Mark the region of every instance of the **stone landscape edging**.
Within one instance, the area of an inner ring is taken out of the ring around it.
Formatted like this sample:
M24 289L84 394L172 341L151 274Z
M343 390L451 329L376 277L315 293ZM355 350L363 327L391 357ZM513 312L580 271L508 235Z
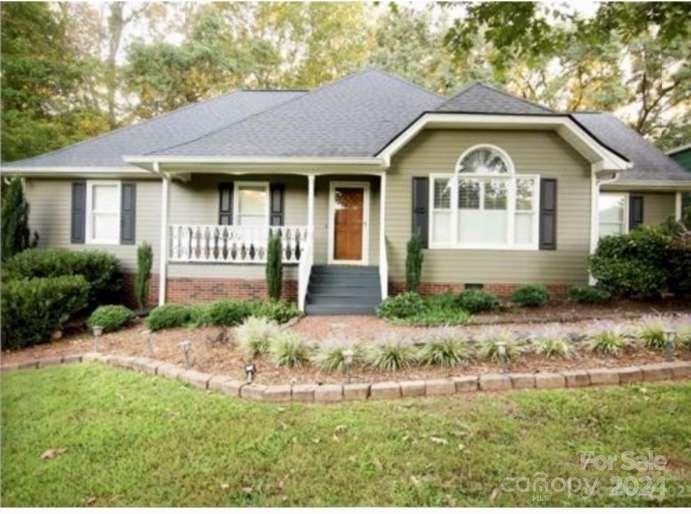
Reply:
M446 396L477 392L491 392L512 390L577 388L592 386L621 385L632 383L691 378L691 361L673 361L616 368L601 368L538 373L493 373L421 380L408 380L367 383L317 384L289 384L269 385L253 383L249 384L225 375L217 375L179 367L172 364L145 357L137 357L96 353L87 353L60 357L46 358L0 368L2 372L21 369L40 368L79 362L98 362L117 367L178 380L200 389L213 391L243 399L268 402L303 402L332 403L344 401L381 400L405 398Z

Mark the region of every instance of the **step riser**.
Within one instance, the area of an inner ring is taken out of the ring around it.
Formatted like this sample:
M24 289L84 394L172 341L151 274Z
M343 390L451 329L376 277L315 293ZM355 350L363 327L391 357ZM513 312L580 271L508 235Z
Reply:
M380 288L367 286L359 287L348 286L344 287L333 287L329 285L318 284L316 285L310 285L308 289L308 294L339 296L339 295L350 296L380 296Z
M376 308L367 306L333 306L311 305L307 305L305 308L305 313L309 315L372 315L376 314Z
M308 297L308 304L313 305L345 304L377 306L381 303L379 296L347 296L341 295L337 296L323 295L309 295Z

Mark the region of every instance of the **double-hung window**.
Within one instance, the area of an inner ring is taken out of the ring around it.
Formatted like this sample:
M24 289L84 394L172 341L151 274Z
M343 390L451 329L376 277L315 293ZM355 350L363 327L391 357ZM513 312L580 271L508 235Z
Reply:
M432 248L513 249L538 249L538 221L539 175L516 175L512 161L504 151L496 147L482 145L471 148L460 157L453 175L432 175L430 230Z
M628 232L628 211L627 207L628 201L628 195L625 193L601 193L598 200L599 222L599 238L611 235L619 235Z
M235 202L234 211L236 214L236 225L252 227L264 227L269 225L269 187L268 183L260 182L236 182Z
M86 214L86 243L95 244L120 244L120 238L121 185L119 181L87 181Z

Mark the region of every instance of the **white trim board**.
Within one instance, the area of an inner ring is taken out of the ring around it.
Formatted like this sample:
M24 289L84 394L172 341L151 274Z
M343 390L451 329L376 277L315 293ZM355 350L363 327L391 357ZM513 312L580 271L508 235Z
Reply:
M370 218L370 182L330 181L329 186L328 217L328 225L327 264L334 264L363 265L365 266L369 264L369 240ZM362 259L358 261L338 260L334 259L335 243L335 190L340 187L349 188L362 188L364 193L363 200Z

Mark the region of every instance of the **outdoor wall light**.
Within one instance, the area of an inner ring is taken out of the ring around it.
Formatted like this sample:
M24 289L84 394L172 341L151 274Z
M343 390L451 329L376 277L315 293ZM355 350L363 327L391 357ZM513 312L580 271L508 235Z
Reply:
M508 361L506 346L505 342L496 342L497 349L497 353L502 370L503 373L507 373Z
M93 352L98 352L99 350L99 339L100 337L103 333L103 327L101 326L93 326L92 329L94 338L93 339Z
M184 354L185 358L185 365L186 369L192 368L191 367L191 361L190 356L191 346L191 342L187 340L183 341L179 344Z
M674 352L676 345L676 338L677 334L675 330L671 329L665 329L664 331L665 347L666 357L668 361L674 360Z
M245 364L244 369L247 384L251 384L252 383L257 371L256 366L254 363L250 363L246 365Z

